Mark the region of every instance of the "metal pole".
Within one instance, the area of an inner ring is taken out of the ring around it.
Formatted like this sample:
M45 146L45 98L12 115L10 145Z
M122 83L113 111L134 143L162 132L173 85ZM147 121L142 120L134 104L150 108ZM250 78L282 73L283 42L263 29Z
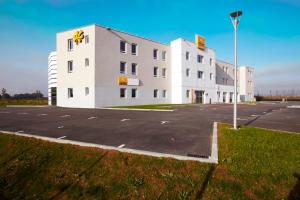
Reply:
M237 129L237 23L234 27L234 45L235 57L235 61L234 66L235 64L234 77L234 120L233 125L234 123L234 129Z

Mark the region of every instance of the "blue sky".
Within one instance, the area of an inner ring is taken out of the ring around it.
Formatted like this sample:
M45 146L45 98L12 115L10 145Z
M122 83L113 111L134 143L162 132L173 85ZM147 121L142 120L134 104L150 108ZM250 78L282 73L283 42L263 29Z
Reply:
M256 89L260 92L272 90L300 90L300 0L217 0L213 1L187 0L103 0L96 1L90 0L70 0L66 1L58 0L46 0L34 1L24 0L12 1L0 0L0 87L6 87L9 93L29 92L39 89L46 93L47 89L47 57L49 52L55 50L55 34L67 29L95 23L132 33L166 43L179 37L185 38L193 41L196 33L205 36L207 46L216 50L217 58L233 63L233 28L228 14L232 11L240 9L244 12L239 28L239 63L255 67Z

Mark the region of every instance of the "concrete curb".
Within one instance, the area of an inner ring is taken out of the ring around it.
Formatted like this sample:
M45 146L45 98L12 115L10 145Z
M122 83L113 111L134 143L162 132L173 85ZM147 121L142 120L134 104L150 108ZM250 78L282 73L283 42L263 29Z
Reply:
M171 110L155 109L144 109L128 108L99 108L97 109L110 110L124 110L128 111L126 110L133 111L149 111L164 112L172 112L175 110Z
M212 162L217 164L218 162L218 136L217 134L218 130L217 126L218 128L218 123L216 122L214 122L213 127L212 145L212 149L210 159Z
M212 163L217 164L218 162L217 147L216 135L217 133L215 129L216 125L215 126L216 122L214 124L214 131L212 141L212 156L207 159L205 158L201 158L186 156L177 155L164 153L153 152L149 151L139 150L127 148L120 148L112 146L95 144L93 143L82 142L64 139L51 138L49 137L35 135L23 133L16 132L4 131L0 130L1 135L2 134L7 134L33 138L47 141L52 142L64 144L69 144L81 146L86 147L92 147L104 149L109 150L115 150L121 152L134 154L150 156L157 157L173 158L178 160L195 161L206 163Z

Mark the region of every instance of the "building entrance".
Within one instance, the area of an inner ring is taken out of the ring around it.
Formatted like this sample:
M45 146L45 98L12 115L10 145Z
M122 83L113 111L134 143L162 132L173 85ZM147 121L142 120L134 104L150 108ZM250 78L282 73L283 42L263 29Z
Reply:
M196 90L195 91L194 97L195 96L193 103L197 103L202 104L203 103L203 99L204 91Z
M57 88L55 87L51 87L51 104L52 106L56 106L57 104Z

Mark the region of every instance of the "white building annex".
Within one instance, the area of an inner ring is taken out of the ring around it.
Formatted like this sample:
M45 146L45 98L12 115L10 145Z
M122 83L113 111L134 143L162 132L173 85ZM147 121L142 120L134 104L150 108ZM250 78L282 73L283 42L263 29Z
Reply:
M63 107L94 108L128 105L161 104L172 103L176 104L187 103L229 103L233 101L233 81L234 65L217 60L215 51L205 46L205 39L197 35L194 43L181 38L171 41L170 45L164 44L127 33L96 25L91 25L59 33L56 38L56 53L52 52L49 56L48 67L48 76L49 105L55 105ZM253 101L253 77L254 69L244 66L239 68L238 89L238 101Z

